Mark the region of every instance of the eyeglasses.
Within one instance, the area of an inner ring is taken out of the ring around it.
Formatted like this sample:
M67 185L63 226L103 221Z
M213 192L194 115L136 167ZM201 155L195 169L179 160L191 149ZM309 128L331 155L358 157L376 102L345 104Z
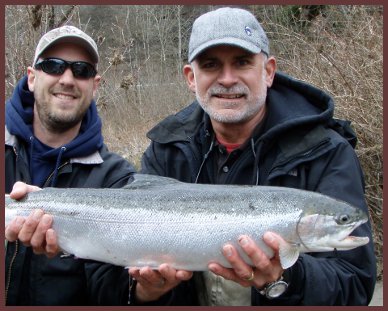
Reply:
M46 59L39 61L35 64L34 68L39 70L40 68L44 72L48 74L55 75L62 75L69 66L75 78L84 79L88 79L96 76L97 72L94 66L88 62L80 61L70 62L72 61L66 61L62 59L56 58L46 58Z

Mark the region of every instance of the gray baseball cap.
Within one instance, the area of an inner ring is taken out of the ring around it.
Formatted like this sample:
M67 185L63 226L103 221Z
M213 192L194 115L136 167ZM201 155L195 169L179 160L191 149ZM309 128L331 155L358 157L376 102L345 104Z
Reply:
M43 35L39 41L35 53L33 64L34 65L40 56L44 51L55 43L62 42L70 42L78 44L82 46L88 51L92 58L94 64L97 64L99 59L98 49L96 44L94 40L87 34L76 27L67 25L52 30Z
M204 50L217 45L231 45L239 47L255 54L263 52L269 55L269 44L268 39L263 29L258 21L253 14L243 9L236 8L224 7L204 14L198 17L193 24L189 45L188 61L191 62Z

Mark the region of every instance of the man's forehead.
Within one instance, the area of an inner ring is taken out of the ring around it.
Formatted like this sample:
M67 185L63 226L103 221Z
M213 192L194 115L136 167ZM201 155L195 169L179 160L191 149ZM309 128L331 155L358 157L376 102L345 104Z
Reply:
M207 49L200 54L198 55L196 59L201 60L210 58L214 58L223 57L226 55L230 57L236 58L249 57L254 57L257 55L239 47L231 45L217 45L219 46L214 46Z

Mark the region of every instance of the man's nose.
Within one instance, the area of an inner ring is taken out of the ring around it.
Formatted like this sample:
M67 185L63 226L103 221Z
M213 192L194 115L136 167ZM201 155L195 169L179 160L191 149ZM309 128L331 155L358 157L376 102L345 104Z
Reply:
M222 85L226 87L228 87L232 86L238 82L238 78L237 74L235 70L232 66L226 65L224 65L220 73L218 78L218 82Z
M62 75L60 77L60 83L67 84L74 84L75 77L74 76L72 71L70 67L69 67L67 68L66 68Z

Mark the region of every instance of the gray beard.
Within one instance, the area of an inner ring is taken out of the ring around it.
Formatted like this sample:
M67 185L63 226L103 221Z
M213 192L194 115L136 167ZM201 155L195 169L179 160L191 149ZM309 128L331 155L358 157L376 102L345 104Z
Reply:
M209 102L210 96L208 95L206 100L202 102L202 98L196 92L196 98L198 102L205 112L209 115L211 119L221 123L227 123L231 124L236 123L242 123L248 120L253 116L259 112L261 108L265 105L266 99L266 94L263 95L256 98L255 104L250 104L247 110L232 113L227 115L223 113L220 113L216 111L205 102ZM234 102L230 102L230 107L234 106ZM229 105L226 103L227 107Z

